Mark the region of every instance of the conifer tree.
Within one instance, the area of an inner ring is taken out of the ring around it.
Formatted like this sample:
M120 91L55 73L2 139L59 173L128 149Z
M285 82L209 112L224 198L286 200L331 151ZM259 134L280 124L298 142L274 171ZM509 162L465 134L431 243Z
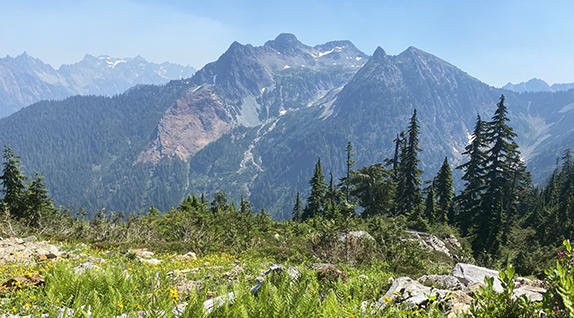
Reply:
M2 201L8 209L13 217L22 218L26 216L25 209L26 188L25 183L27 179L22 170L22 166L20 162L20 157L15 155L12 148L6 143L3 153L3 157L5 161L3 164L3 173L0 177L0 183L3 187L0 191L3 195Z
M391 172L385 169L381 162L373 165L364 167L352 172L350 182L352 187L350 194L358 199L359 205L365 209L361 215L365 218L377 215L381 215L389 214L394 207L395 184L391 177Z
M424 215L429 222L431 225L440 221L440 219L437 214L436 207L435 198L434 185L434 181L433 184L429 185L427 189L427 194L426 198L425 203Z
M509 219L516 211L516 201L519 196L520 189L517 184L529 184L528 175L525 171L525 166L519 159L520 152L517 145L513 140L516 135L511 127L506 124L510 120L507 116L507 109L504 103L505 99L503 94L492 119L488 125L488 129L484 136L490 147L487 151L485 165L486 172L485 176L486 184L481 206L482 210L477 222L476 238L473 242L473 248L477 255L485 252L492 256L496 256L509 229Z
M320 157L315 166L313 176L309 183L311 187L311 193L307 200L307 205L304 210L303 215L303 220L323 215L323 209L325 201L325 194L327 189L327 185L322 170Z
M26 200L24 205L25 209L25 216L29 224L36 227L39 223L40 216L47 216L55 212L52 201L49 197L48 189L45 186L43 177L40 175L39 171L37 171L34 179L28 184L25 196Z
M399 156L400 161L398 166L397 205L397 210L398 214L413 215L418 213L422 202L421 189L420 190L421 182L420 177L423 171L418 168L418 153L423 150L418 146L419 142L418 136L419 128L416 109L415 109L409 123L407 134L407 140L405 146L403 147Z
M343 199L344 194L334 185L332 172L330 172L330 179L329 186L325 194L324 200L326 205L324 211L324 216L328 219L337 220L335 219L340 219L341 215L341 208L340 206L344 198Z
M453 182L451 169L446 156L445 159L438 173L434 183L434 187L436 190L436 194L438 205L437 222L446 223L448 219L447 215L450 209L454 192L453 191Z
M295 204L293 208L292 215L292 220L296 222L300 222L302 219L302 204L300 198L300 192L298 191L296 196L296 200Z
M396 174L399 162L399 158L400 152L402 148L401 146L404 142L405 138L405 132L401 130L401 134L397 134L396 140L392 140L395 142L395 148L393 157L392 162L392 169L394 174Z
M467 236L477 217L481 209L481 200L485 185L485 167L486 155L483 150L487 147L484 135L485 131L485 124L478 114L473 134L471 143L465 147L463 154L469 157L469 161L457 167L457 169L461 169L465 172L461 179L465 182L465 187L457 199L460 204L460 209L458 213L456 223L458 223L463 236Z
M346 202L349 202L350 186L349 181L352 169L352 168L355 164L355 161L353 160L354 154L352 145L350 141L349 141L347 145L346 152L347 150L346 170L346 174L344 179L343 186L345 197Z
M246 215L246 214L249 215L253 213L253 203L252 203L246 199L243 195L241 195L240 208L240 213Z

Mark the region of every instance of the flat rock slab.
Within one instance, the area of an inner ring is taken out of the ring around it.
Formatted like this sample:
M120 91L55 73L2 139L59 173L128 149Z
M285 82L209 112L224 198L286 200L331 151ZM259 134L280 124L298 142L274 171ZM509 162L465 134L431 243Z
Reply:
M540 287L528 286L523 286L519 288L518 288L513 291L512 297L515 298L520 297L525 294L527 298L532 302L541 302L543 299L543 295L546 291L546 289Z
M467 286L472 283L480 283L485 284L484 277L494 277L494 284L493 289L497 292L502 292L503 290L499 277L499 273L498 271L469 264L461 263L457 263L454 268L450 274L450 276L456 277L460 282Z
M432 285L433 287L454 290L463 290L465 287L456 277L448 275L422 275L417 281L428 286L428 285Z

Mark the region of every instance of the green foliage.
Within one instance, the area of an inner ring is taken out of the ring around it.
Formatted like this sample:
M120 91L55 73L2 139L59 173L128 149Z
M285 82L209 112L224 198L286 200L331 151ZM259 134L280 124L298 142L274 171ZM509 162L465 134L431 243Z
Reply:
M323 216L323 209L325 205L325 194L327 190L327 184L324 176L322 170L321 163L321 159L319 158L316 164L314 169L313 176L309 182L311 189L311 193L307 200L307 205L304 210L302 216L303 220L311 218Z
M454 194L453 187L453 183L452 174L450 166L448 162L448 157L446 157L436 177L433 186L437 189L435 189L437 198L438 208L438 213L436 221L444 223L451 220L448 219L448 214L451 207L452 199Z
M371 217L377 215L384 215L389 214L394 207L395 188L395 184L392 179L390 172L383 167L381 162L373 165L364 167L360 169L351 171L349 182L351 186L350 196L358 198L358 204L364 209L361 216L365 218Z
M298 191L296 196L296 200L295 204L293 208L292 215L292 220L296 222L300 222L302 219L302 205L300 197L300 192Z
M2 202L11 213L13 215L17 218L24 218L25 216L25 183L27 179L22 170L22 166L20 163L20 157L15 155L12 148L6 143L3 153L3 157L5 161L3 164L3 173L0 177L2 188L0 191L3 195Z
M494 277L485 277L486 286L482 286L479 291L475 295L475 299L471 305L469 313L462 314L462 317L492 317L503 318L526 317L535 317L539 315L541 305L536 303L531 303L529 299L524 295L517 297L512 297L515 285L513 279L515 276L515 270L510 264L505 271L500 272L500 279L503 291L499 293L494 291Z
M461 229L462 235L466 236L470 233L475 233L474 225L478 223L478 216L480 213L481 200L485 187L485 167L486 155L483 150L487 145L484 136L486 125L481 119L478 114L475 126L472 136L472 142L466 146L463 155L467 155L469 159L467 162L457 167L457 169L461 169L465 172L461 179L465 182L465 187L461 192L457 198L460 208L455 222Z
M26 184L25 183L28 179L22 171L22 166L20 163L20 157L15 155L12 148L7 144L3 152L3 157L5 161L3 165L3 173L0 177L2 188L0 192L5 194L0 202L3 208L8 211L11 216L18 220L25 220L27 224L38 228L42 224L42 219L53 217L56 211L50 198L42 176L36 171L35 177Z
M419 162L418 153L423 150L419 147L419 126L416 109L415 109L409 123L407 134L407 140L402 148L399 156L400 160L397 173L397 210L398 214L418 216L422 199L420 185L421 187L421 181L420 177L423 171L417 167Z
M550 268L545 272L548 276L550 287L544 298L544 305L549 311L557 313L561 311L564 311L570 315L570 317L574 317L574 252L569 241L565 240L563 244L566 250L559 253L557 257L556 268Z
M347 275L344 271L337 268L331 265L330 265L325 268L317 272L317 278L318 282L322 285L331 286L339 282L343 283L347 283Z

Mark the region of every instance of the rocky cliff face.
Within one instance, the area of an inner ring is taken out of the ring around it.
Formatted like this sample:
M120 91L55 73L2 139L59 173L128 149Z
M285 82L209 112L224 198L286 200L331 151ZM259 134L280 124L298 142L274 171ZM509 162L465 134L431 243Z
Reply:
M191 93L176 101L175 105L168 109L158 124L155 138L137 158L137 162L158 162L162 157L176 155L182 160L186 160L211 142L217 140L225 133L229 132L232 126L232 118L225 109L222 102L212 89L206 89Z
M163 157L175 154L185 161L210 142L217 140L220 136L236 126L253 127L280 116L290 110L306 107L321 99L330 91L347 83L359 68L368 60L368 56L361 52L349 41L336 41L312 47L301 44L293 34L281 34L274 40L266 42L264 46L255 47L234 42L224 54L216 61L207 65L196 73L189 81L197 86L189 95L181 99L165 113L157 128L158 134L138 157L138 162L156 162Z
M104 55L96 57L87 54L81 62L68 65L63 65L57 70L24 52L15 58L10 57L0 58L0 117L6 116L23 107L42 100L58 100L74 95L100 95L111 96L122 93L134 85L143 84L164 84L171 80L191 77L196 70L189 66L182 66L165 62L161 64L151 63L140 57L120 59Z

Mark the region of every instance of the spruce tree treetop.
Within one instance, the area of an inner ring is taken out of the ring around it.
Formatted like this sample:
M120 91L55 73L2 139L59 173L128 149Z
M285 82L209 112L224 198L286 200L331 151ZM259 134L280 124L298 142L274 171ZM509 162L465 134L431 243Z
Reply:
M298 191L296 196L296 200L295 204L293 208L292 215L292 220L296 222L300 222L302 219L302 205L300 197L300 192Z
M324 204L325 204L325 196L327 189L327 184L324 176L322 170L321 161L319 157L314 170L313 176L309 182L311 189L311 193L307 200L307 205L304 210L303 217L304 220L310 218L322 216Z
M15 155L12 148L6 143L3 153L3 157L5 161L3 164L3 173L0 177L2 188L0 191L3 195L2 201L9 210L12 215L16 217L24 217L24 207L23 205L25 197L25 192L26 188L25 183L27 179L22 170L23 167L20 162L20 157Z
M397 209L399 214L409 214L418 213L422 201L421 188L421 181L420 177L423 171L418 168L419 159L417 154L423 150L419 146L419 137L418 139L419 127L416 108L409 122L409 126L407 132L407 140L406 144L403 148L399 157L400 161L398 169L397 180L398 185L397 190Z
M457 167L457 169L461 169L465 172L461 179L465 182L465 187L460 194L457 199L460 204L460 210L456 222L459 226L463 236L466 236L473 225L480 209L482 195L484 191L485 183L485 169L486 155L484 151L488 145L485 140L484 136L486 125L481 119L480 115L477 115L476 122L472 137L471 143L465 147L463 154L469 157L469 161Z
M448 157L446 157L438 173L435 181L434 186L436 190L436 194L438 201L438 222L443 222L443 223L448 221L447 214L450 208L452 200L453 194L454 196L452 174L450 166L448 162Z

